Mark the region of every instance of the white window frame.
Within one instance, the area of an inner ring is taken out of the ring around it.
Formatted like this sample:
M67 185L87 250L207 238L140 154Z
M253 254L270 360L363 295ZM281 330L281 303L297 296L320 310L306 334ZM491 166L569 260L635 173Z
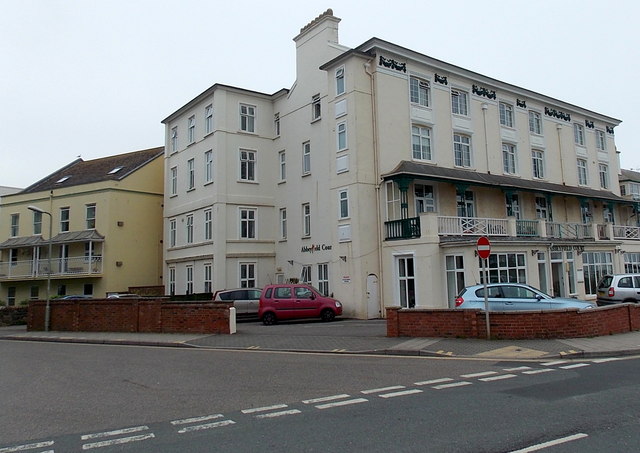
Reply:
M329 263L319 263L317 266L318 271L318 275L317 288L320 293L325 296L329 296L330 292L329 279L329 269L328 271Z
M239 108L240 110L240 130L244 132L255 133L256 111L256 106L248 104L240 104Z
M312 283L311 273L312 271L312 266L310 265L302 265L300 277L300 281L301 283L311 285Z
M193 214L188 214L186 217L186 243L191 245L194 241L194 218Z
M535 198L536 218L540 219L551 220L550 211L550 204L546 198L542 196L536 196Z
M588 185L588 164L586 159L577 159L577 170L578 184L584 186Z
M529 115L529 129L530 133L537 135L542 135L543 132L542 127L542 116L539 112L530 110L528 113Z
M213 240L213 213L212 209L204 209L204 240L209 241Z
M393 181L387 181L386 184L385 194L386 196L386 220L389 221L401 219L401 197L400 190L398 184Z
M453 133L454 151L454 162L455 166L460 167L468 168L472 166L472 145L471 136L465 134L457 133Z
M451 105L452 113L456 115L469 116L469 97L467 92L463 90L457 89L451 89Z
M170 267L169 270L169 294L171 295L175 295L176 281L176 268L174 267Z
M345 93L346 89L345 84L345 67L343 66L341 67L336 69L335 73L336 89L336 96L339 96Z
M212 273L213 267L211 263L205 263L203 266L203 292L206 293L212 293Z
M303 203L302 206L302 237L311 237L311 212L310 203Z
M585 137L584 128L581 124L575 123L574 124L574 141L576 145L584 147L585 145Z
M499 110L500 124L505 127L514 128L514 108L512 104L505 102L499 102Z
M414 308L417 302L415 257L412 253L411 255L399 255L395 257L396 271L396 285L399 303L400 306L404 308Z
M170 135L171 147L171 152L174 153L178 151L178 127L176 126L171 129Z
M503 165L503 170L505 174L517 174L517 149L516 145L509 143L502 143Z
M20 214L16 213L11 214L10 237L18 237L19 235L19 220Z
M195 187L195 160L194 158L187 160L187 166L188 186L188 190L193 190Z
M85 205L85 215L86 229L96 229L96 203L90 203Z
M544 179L545 175L544 151L538 149L534 149L531 151L532 161L532 170L533 178L540 179Z
M177 234L177 221L175 218L169 220L169 245L170 247L174 247L176 246Z
M194 115L188 118L188 143L191 144L195 143L195 124L196 122L195 115Z
M599 163L598 166L600 187L603 189L609 189L610 187L609 173L609 169L608 165L603 163Z
M312 103L311 101L312 111L312 122L321 119L322 114L321 103L321 99L319 94L312 96Z
M274 116L274 129L275 137L279 137L281 135L281 131L280 114L278 113L277 112Z
M415 105L423 107L430 107L430 84L427 80L414 76L410 76L410 102Z
M213 108L212 104L210 104L205 107L205 135L210 133L213 132Z
M257 179L257 153L255 150L243 149L239 149L239 180L246 182L255 182Z
M176 196L177 194L178 178L178 173L177 166L175 166L170 168L170 195L172 196Z
M257 208L253 207L239 207L239 239L257 239Z
M310 141L302 143L302 174L303 176L311 174L311 148Z
M279 213L280 238L282 240L286 240L287 238L287 212L286 208L280 208Z
M337 147L337 151L343 151L348 149L347 134L347 122L341 122L336 125Z
M279 178L280 182L286 181L286 152L287 151L283 150L278 153L279 165Z
M257 286L256 279L256 262L239 262L239 271L238 275L240 288L253 288Z
M342 220L343 219L347 219L350 217L349 200L349 193L348 188L338 189L338 219Z
M42 212L34 211L33 212L33 235L42 234Z
M414 183L414 196L415 208L416 216L424 212L436 212L436 200L435 187L431 185L427 184L418 183Z
M70 231L70 207L61 207L59 211L60 215L60 232L66 232Z
M186 265L185 268L186 279L185 284L185 294L193 294L193 265Z
M596 129L595 133L596 143L596 148L600 151L606 151L606 139L605 132L601 130L597 129Z
M209 150L205 152L205 164L204 168L205 172L205 184L208 183L213 182L213 150Z
M412 157L414 160L427 161L432 161L431 140L431 128L417 124L412 124Z

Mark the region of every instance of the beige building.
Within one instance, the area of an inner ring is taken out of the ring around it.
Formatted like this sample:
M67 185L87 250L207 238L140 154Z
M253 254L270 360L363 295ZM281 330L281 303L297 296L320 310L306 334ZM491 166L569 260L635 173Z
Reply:
M351 50L338 41L338 18L329 10L301 29L296 38L296 80L291 88L268 94L216 84L166 118L165 175L165 283L168 293L208 292L226 288L258 286L293 279L306 281L343 301L346 316L369 318L380 316L385 305L445 308L451 305L460 288L480 281L480 263L475 253L477 237L489 236L493 251L488 263L490 281L524 281L556 295L594 298L598 276L640 263L636 204L631 198L621 196L618 181L620 170L613 132L620 120L437 60L413 50L374 38Z
M0 300L9 305L46 297L47 281L50 275L51 296L84 295L100 298L114 292L126 292L130 286L162 286L162 251L163 147L86 161L79 159L16 194L3 196L0 210ZM52 253L49 261L49 228L50 224Z

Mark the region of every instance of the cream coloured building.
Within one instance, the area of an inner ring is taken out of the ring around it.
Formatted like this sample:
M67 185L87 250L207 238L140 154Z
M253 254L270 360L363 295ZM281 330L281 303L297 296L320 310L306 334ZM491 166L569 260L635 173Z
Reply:
M301 29L296 38L296 80L293 87L269 94L216 84L163 120L166 127L165 166L165 284L167 292L179 294L210 292L227 288L259 286L292 279L307 281L344 302L345 315L366 319L381 316L384 305L448 308L461 288L480 281L480 263L474 252L478 236L489 236L493 251L488 263L491 280L527 282L555 295L594 298L596 280L605 272L620 271L639 257L637 207L633 199L621 196L618 181L620 170L613 132L620 120L464 69L375 37L353 49L338 43L338 18L329 10Z
M162 285L162 251L163 147L150 149L86 161L79 159L17 193L3 196L0 214L0 300L9 305L15 305L24 301L45 298L49 274L51 282L51 297L69 295L83 295L102 298L113 292L125 292L131 287ZM52 250L51 261L48 257L50 220ZM47 213L34 211L28 208L34 207Z

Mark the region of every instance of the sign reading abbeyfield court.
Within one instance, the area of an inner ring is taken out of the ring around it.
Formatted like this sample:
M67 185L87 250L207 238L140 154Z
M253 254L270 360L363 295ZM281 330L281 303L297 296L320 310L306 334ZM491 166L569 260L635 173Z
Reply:
M328 251L332 250L332 245L324 244L313 244L309 246L306 245L301 247L301 253L313 253L317 251Z

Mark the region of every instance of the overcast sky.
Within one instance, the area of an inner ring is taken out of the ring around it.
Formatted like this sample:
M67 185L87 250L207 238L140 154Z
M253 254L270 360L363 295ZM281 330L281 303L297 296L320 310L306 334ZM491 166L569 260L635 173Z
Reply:
M85 160L163 145L164 131L160 121L213 84L222 83L267 93L291 87L295 76L295 48L292 39L303 26L330 7L341 20L339 32L340 43L353 48L374 36L464 68L622 120L614 132L623 168L640 168L640 141L632 139L633 130L640 131L640 33L638 0L533 0L431 0L342 0L332 2L309 0L266 1L262 0L0 0L0 186L26 187L81 156Z

